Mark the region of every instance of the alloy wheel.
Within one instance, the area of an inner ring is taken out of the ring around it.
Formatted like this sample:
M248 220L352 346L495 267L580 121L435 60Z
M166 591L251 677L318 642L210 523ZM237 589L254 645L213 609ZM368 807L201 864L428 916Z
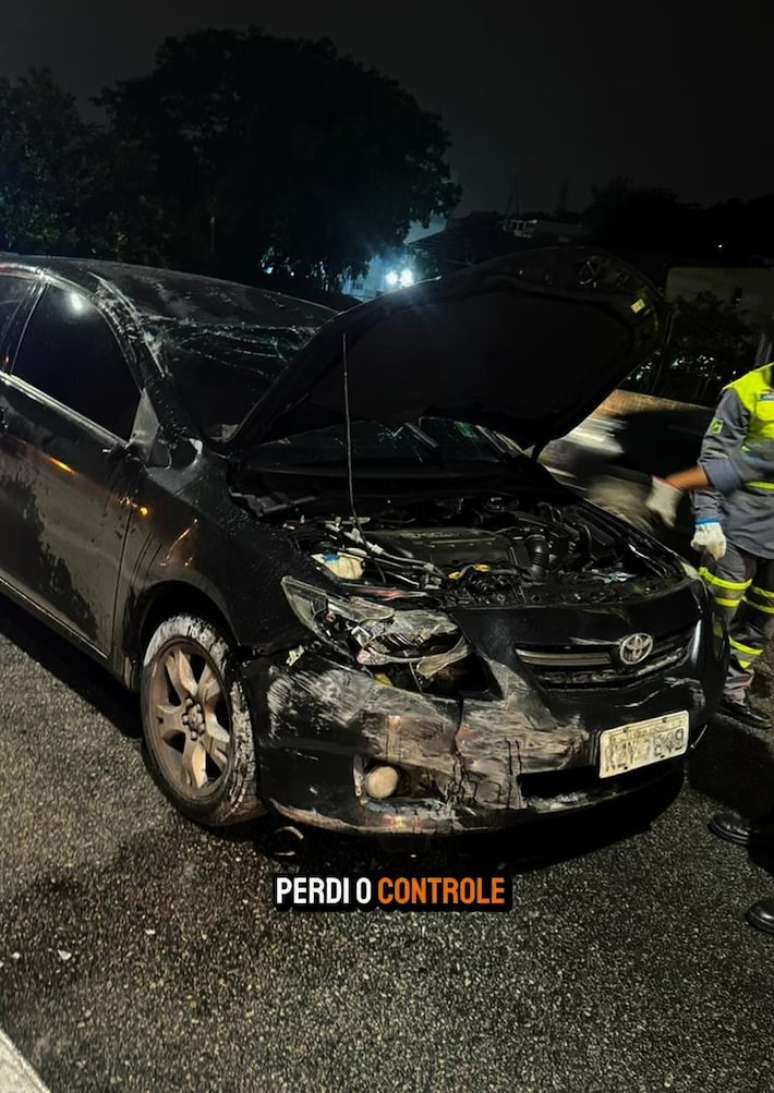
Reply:
M230 711L223 682L215 665L205 650L192 641L180 639L167 643L156 655L152 667L150 684L146 693L146 735L163 771L178 794L198 803L215 792L228 767L232 744Z

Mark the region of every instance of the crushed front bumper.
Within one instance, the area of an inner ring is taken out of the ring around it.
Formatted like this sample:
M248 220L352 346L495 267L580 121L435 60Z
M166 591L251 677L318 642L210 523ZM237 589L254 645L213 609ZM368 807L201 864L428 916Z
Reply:
M253 688L254 702L263 709L257 719L260 793L276 810L295 820L333 830L385 834L447 834L504 827L537 815L582 809L638 789L672 771L676 762L669 760L603 781L597 776L600 734L607 729L687 709L692 741L711 715L718 700L725 668L725 643L717 640L708 621L697 623L688 658L680 667L625 686L547 692L523 665L484 657L495 684L492 694L447 699L382 685L364 671L334 662L318 651L307 650L291 665L274 665ZM363 771L380 762L398 768L403 789L389 800L372 800L364 790Z

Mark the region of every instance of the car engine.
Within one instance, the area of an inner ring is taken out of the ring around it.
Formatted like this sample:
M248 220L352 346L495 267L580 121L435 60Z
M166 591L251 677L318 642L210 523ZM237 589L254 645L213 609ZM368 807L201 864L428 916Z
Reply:
M636 582L639 596L657 586L671 570L667 562L653 557L607 518L580 504L560 506L537 500L530 508L514 498L492 497L483 499L453 499L413 505L386 504L356 518L341 515L326 519L305 518L284 523L301 547L320 566L363 593L383 600L388 589L393 598L430 597L444 606L484 604L502 606L529 604L596 602L620 598L629 582Z
M665 552L660 558L649 552L647 541L638 546L637 532L622 529L612 518L580 502L560 506L540 499L528 506L521 498L494 496L410 503L374 502L355 516L316 516L308 514L282 524L319 569L333 575L343 588L339 596L288 575L282 579L283 590L294 613L324 646L373 675L379 683L454 697L462 689L483 691L487 686L481 663L454 620L454 607L598 604L663 590L665 579L684 580L684 575Z

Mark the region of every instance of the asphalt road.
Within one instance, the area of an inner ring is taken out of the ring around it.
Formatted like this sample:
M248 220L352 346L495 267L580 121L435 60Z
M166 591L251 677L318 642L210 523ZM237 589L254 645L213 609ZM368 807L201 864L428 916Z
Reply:
M631 809L606 812L593 823L554 822L549 828L420 848L411 862L514 870L514 911L509 914L279 914L269 907L276 822L267 819L229 836L206 834L178 818L159 795L142 767L132 703L100 672L5 602L0 602L0 1023L53 1090L391 1090L684 1091L759 1093L774 1090L774 940L755 933L742 919L749 902L774 891L771 872L707 833L713 802L688 788L647 827ZM321 836L307 838L300 863L310 870L375 868L405 861L369 842Z

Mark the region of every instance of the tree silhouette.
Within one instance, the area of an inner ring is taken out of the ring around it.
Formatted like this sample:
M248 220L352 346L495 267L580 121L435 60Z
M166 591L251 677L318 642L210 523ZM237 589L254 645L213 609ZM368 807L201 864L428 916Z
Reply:
M603 187L594 189L592 201L583 214L583 222L592 240L598 244L651 251L668 251L673 253L694 248L700 238L699 212L692 207L681 203L675 194L668 190L636 187L626 178L616 178Z
M87 150L95 131L82 122L73 98L60 89L46 70L35 70L12 85L6 78L0 81L0 250L40 253L56 251L72 252L80 246L79 213L81 195L89 186Z
M361 273L373 255L400 246L411 222L447 212L460 196L444 158L449 142L438 116L425 112L397 83L337 52L331 41L279 40L253 27L247 31L205 30L163 42L151 75L107 88L97 101L105 107L116 147L133 147L153 179L152 195L171 230L167 248L178 265L253 281L268 269L277 283L309 279L332 289L344 273Z

